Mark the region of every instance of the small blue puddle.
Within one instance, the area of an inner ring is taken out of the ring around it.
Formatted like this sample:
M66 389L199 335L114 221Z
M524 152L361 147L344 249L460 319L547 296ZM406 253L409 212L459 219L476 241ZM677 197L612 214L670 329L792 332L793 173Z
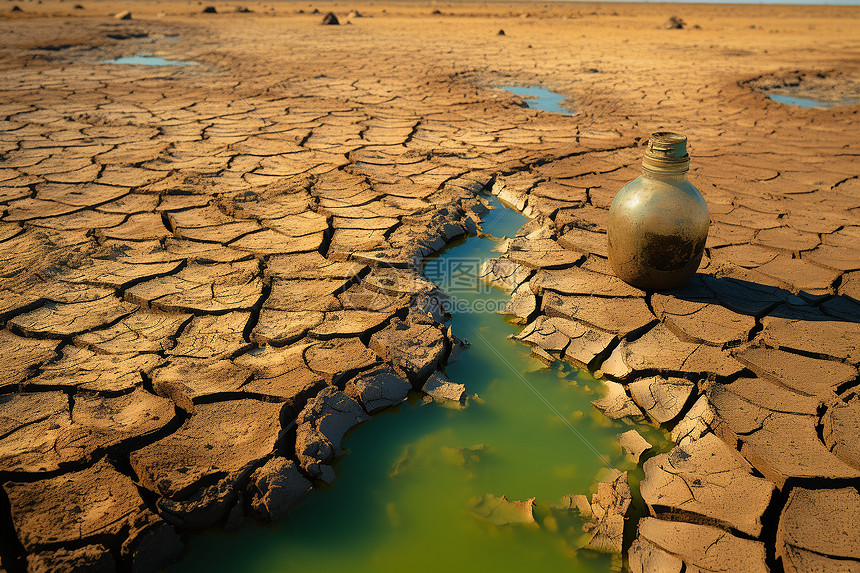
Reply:
M829 108L838 105L843 105L852 103L858 100L856 98L849 98L839 101L824 101L807 98L798 97L776 94L770 94L767 96L775 102L806 108Z
M136 54L138 55L127 57L123 57L111 60L103 60L100 62L105 63L135 65L166 66L186 66L197 65L198 62L170 60L148 54Z
M500 88L525 98L528 107L539 110L567 115L575 115L574 111L560 105L566 98L561 95L539 87L497 86Z

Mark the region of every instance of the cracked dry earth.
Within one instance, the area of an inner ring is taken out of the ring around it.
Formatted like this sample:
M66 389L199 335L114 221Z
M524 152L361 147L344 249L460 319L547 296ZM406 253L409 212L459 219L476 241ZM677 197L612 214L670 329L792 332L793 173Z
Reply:
M537 355L587 365L605 380L606 396L595 405L612 417L643 417L671 429L676 448L645 459L641 493L651 512L628 543L631 571L860 571L860 380L860 200L856 104L827 110L790 108L768 100L754 85L790 85L811 76L838 92L857 78L856 8L722 6L461 4L433 15L430 4L356 4L365 16L340 26L318 26L322 15L298 14L299 4L251 5L249 14L200 14L196 5L86 3L81 9L48 1L3 16L0 54L0 327L0 571L154 571L181 555L183 535L210 525L234 526L244 514L276 520L316 482L330 482L343 433L430 380L434 388L449 384L440 370L462 344L442 323L444 295L420 275L421 259L482 225L488 189L532 219L484 271L513 292L508 310ZM643 138L661 128L689 135L695 182L708 201L713 224L700 274L686 287L670 292L641 292L612 277L606 259L604 227L613 193L638 174ZM539 82L567 96L578 114L571 118L535 111L492 85ZM142 52L200 63L182 68L109 65L99 60ZM664 30L661 25L675 12L700 29ZM119 21L108 15L130 7L134 19Z

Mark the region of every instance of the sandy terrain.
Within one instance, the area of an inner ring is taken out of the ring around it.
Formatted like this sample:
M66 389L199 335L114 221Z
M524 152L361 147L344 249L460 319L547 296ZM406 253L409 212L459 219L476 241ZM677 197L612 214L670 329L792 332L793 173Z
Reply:
M654 515L642 520L629 554L631 570L823 570L860 566L859 425L860 233L857 103L824 110L791 107L768 100L762 89L835 100L858 96L858 8L627 4L317 3L221 4L209 15L199 3L54 1L5 3L0 21L0 362L0 571L155 570L179 556L187 532L250 514L276 520L317 480L330 482L342 432L431 379L432 388L451 390L438 370L460 342L440 324L434 303L441 295L413 269L422 258L477 227L487 211L478 193L489 189L534 219L497 265L516 289L510 310L526 324L522 338L548 356L587 364L606 376L609 398L598 405L610 415L642 415L673 428L674 452L647 459L642 492ZM666 128L689 135L693 180L707 198L713 223L700 276L679 292L642 293L609 277L603 235L607 209L617 188L636 176L648 134ZM565 95L577 115L567 117L523 108L521 99L492 86L537 83ZM140 53L199 63L181 67L118 66L100 61ZM570 342L542 350L555 330ZM685 30L663 28L673 14L686 22ZM342 20L339 26L319 25L330 9Z

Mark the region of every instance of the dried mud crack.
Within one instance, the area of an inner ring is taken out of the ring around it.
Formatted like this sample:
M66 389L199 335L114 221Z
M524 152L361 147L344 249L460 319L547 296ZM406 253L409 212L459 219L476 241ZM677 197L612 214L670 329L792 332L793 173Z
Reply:
M463 4L446 16L415 5L364 6L349 26L325 26L288 4L241 15L182 13L140 2L126 21L109 17L128 8L106 1L85 10L47 1L0 17L7 41L0 54L0 571L157 570L182 555L184 537L212 525L235 527L243 518L280 519L304 492L332 480L344 433L415 390L452 396L463 391L440 372L463 343L443 324L445 295L421 274L421 262L451 241L490 226L486 191L532 218L481 271L513 294L505 312L524 327L518 337L546 361L567 360L604 377L607 395L594 404L609 416L646 419L671 431L675 446L670 453L644 456L643 498L650 512L625 545L631 570L827 571L858 566L860 383L860 185L857 178L856 104L823 110L793 110L770 104L758 90L795 73L855 83L857 42L849 33L850 8L779 8L690 6L683 17L700 28L662 30L667 14L659 6L584 9L560 4L534 8L526 19L512 6ZM694 172L710 208L712 224L700 273L685 288L657 293L639 291L614 278L606 261L605 226L612 195L638 172L641 137L659 129L683 130L693 144ZM517 97L485 88L501 77L547 82L575 101L579 116L568 117L522 108ZM183 67L121 66L100 61L146 51L199 65ZM620 482L591 499L589 512L627 506L613 492L628 487ZM827 39L808 31L805 18L832 29ZM676 56L693 50L697 63L678 69Z

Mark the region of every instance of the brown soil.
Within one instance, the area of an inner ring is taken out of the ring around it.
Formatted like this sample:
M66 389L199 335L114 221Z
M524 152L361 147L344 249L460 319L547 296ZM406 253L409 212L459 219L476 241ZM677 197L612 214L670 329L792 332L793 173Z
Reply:
M45 0L0 13L0 423L0 570L156 569L178 556L183 532L233 520L241 513L280 518L314 480L331 481L341 435L371 412L404 399L406 388L438 388L439 368L460 346L439 323L438 292L413 269L422 258L478 225L486 211L479 193L488 189L535 218L499 264L515 293L512 308L548 360L560 357L602 369L612 393L607 415L648 415L672 428L678 447L645 467L651 511L630 551L630 565L713 570L803 569L859 562L858 535L856 481L860 473L856 434L860 322L860 184L857 175L857 103L824 110L787 107L765 97L768 89L804 86L835 99L858 95L857 7L539 3L457 3L446 7L412 2L300 3L216 4L214 15L197 4L89 1L81 5ZM693 165L691 178L708 200L712 226L700 274L686 291L644 294L610 276L603 239L607 210L619 186L637 175L646 136L667 129L688 134ZM499 84L538 84L565 95L577 114L568 117L531 110ZM116 66L101 60L143 53L199 64L182 67ZM805 507L823 500L850 517L819 522ZM707 488L689 504L685 486L698 480ZM684 29L665 29L669 16L684 21ZM725 475L732 475L734 493L722 495ZM319 25L333 11L341 26Z

